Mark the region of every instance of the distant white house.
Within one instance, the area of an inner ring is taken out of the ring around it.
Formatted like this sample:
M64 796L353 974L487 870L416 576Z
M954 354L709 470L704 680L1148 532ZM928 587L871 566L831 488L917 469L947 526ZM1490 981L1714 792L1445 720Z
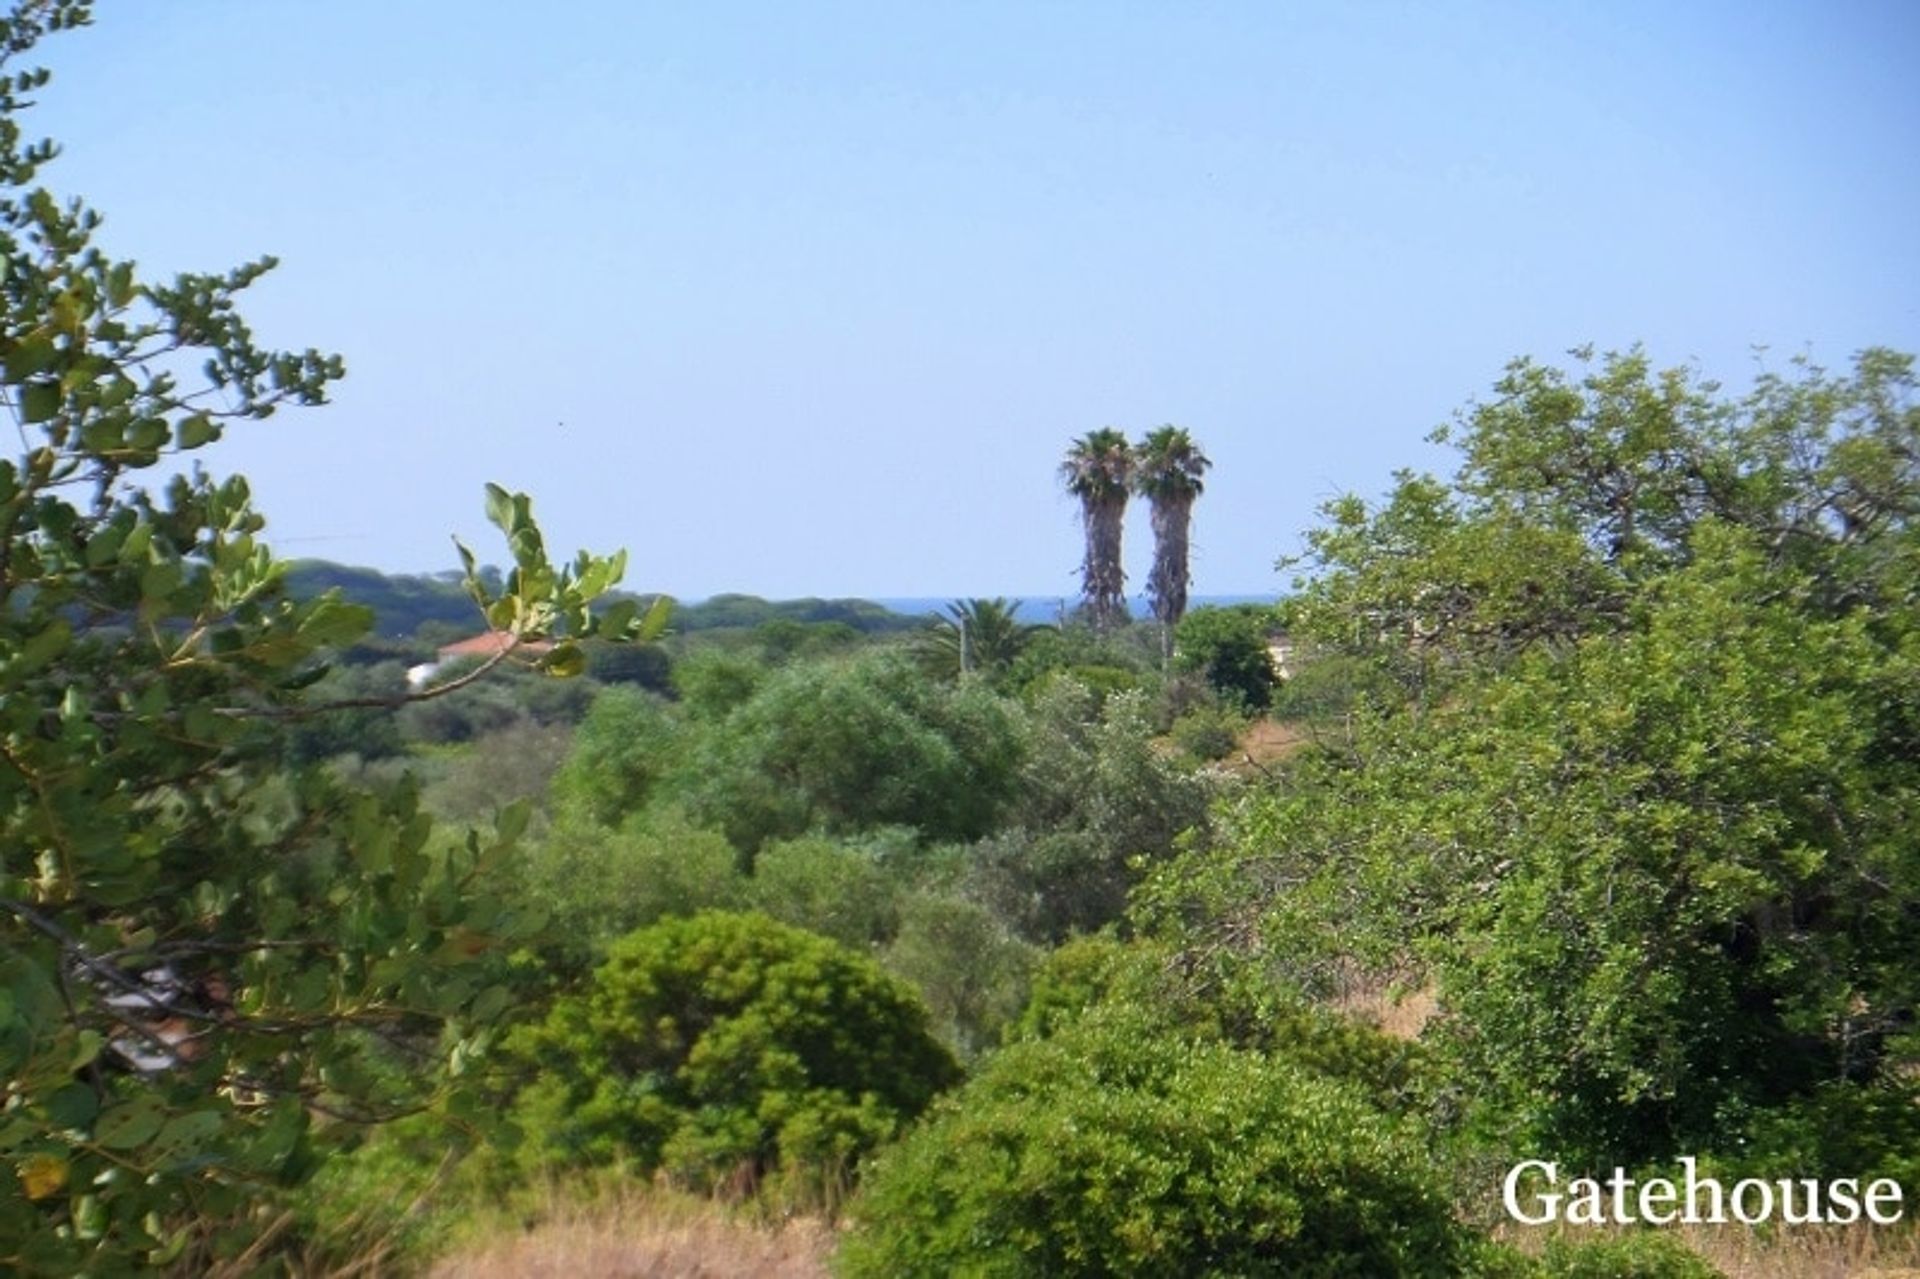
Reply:
M456 662L471 658L486 660L508 650L533 658L545 655L553 646L549 641L520 640L516 645L514 636L505 632L491 631L437 648L435 661L415 665L407 669L406 675L409 691L422 692L444 668Z
M1267 647L1270 663L1277 678L1287 680L1291 678L1291 666L1295 656L1295 645L1287 633L1271 633L1267 636L1268 642Z

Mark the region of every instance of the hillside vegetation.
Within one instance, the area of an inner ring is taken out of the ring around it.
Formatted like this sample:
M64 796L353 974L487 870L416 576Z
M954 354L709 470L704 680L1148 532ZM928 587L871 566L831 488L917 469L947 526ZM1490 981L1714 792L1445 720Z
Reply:
M270 262L161 284L94 246L97 218L35 185L52 148L23 141L18 116L42 76L17 62L89 6L19 4L5 21L0 140L0 381L23 443L0 477L0 1268L21 1274L505 1273L650 1265L875 1275L1693 1276L1915 1260L1912 1229L1845 1218L1822 1230L1518 1228L1501 1201L1508 1169L1532 1159L1573 1177L1920 1181L1920 407L1911 357L1869 349L1836 372L1795 361L1735 395L1635 350L1514 363L1442 433L1458 469L1326 505L1286 598L1228 609L1187 608L1187 524L1211 463L1180 427L1074 438L1059 476L1087 531L1083 607L1054 626L1023 625L1009 600L960 600L932 621L853 601L672 600L621 593L626 553L550 556L528 496L490 484L482 501L502 544L449 575L405 577L274 559L244 477L213 474L223 435L328 398L339 358L259 348L235 307ZM1126 616L1118 525L1142 501L1156 533L1151 619ZM408 670L473 635L494 637L422 678ZM147 478L188 453L207 468Z

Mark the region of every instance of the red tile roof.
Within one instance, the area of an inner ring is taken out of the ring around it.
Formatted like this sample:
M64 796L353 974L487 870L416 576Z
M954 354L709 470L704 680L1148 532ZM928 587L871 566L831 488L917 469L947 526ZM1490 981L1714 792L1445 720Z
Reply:
M467 657L491 657L508 648L530 657L539 657L550 651L553 646L551 642L539 640L522 640L515 646L512 636L506 632L490 631L441 647L437 651L437 658L442 662Z

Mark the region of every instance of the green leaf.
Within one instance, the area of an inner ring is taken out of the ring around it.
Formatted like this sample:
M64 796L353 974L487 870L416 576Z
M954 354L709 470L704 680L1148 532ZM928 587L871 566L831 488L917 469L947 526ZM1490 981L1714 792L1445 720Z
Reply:
M86 1029L80 1032L77 1038L70 1069L78 1071L93 1063L106 1043L98 1030Z
M585 673L587 666L586 655L579 645L570 642L557 645L547 656L542 666L547 674L559 678L575 678Z
M54 417L60 410L62 398L58 384L46 382L33 382L22 387L20 401L23 420L29 424L44 422Z
M599 616L596 633L607 640L620 641L627 638L627 633L634 624L639 612L638 600L627 598L618 600L608 606Z
M151 452L165 447L171 437L171 432L165 420L157 417L141 417L134 421L128 435L128 447L141 452Z
M152 1143L156 1154L164 1159L194 1152L219 1135L224 1125L224 1117L220 1112L212 1110L199 1110L176 1116L162 1127Z
M188 417L180 422L177 429L177 443L181 449L197 449L220 438L220 428L205 412Z
M99 1112L99 1099L92 1087L75 1082L60 1089L47 1100L47 1112L49 1121L59 1128L72 1129L84 1129Z
M5 360L6 381L18 384L52 366L56 358L54 343L50 335L43 333L35 333L15 345L8 353Z
M366 634L373 626L374 614L371 608L334 599L324 599L317 602L300 624L299 631L302 640L317 646L336 646L353 642Z
M64 618L56 618L39 633L27 639L15 657L3 667L7 682L12 683L44 666L65 650L72 639L72 628Z
M110 305L116 308L126 307L132 302L135 292L132 262L121 261L114 264L107 273L107 299Z
M487 520L504 533L511 533L513 528L514 506L514 497L507 490L496 484L488 483L485 487L485 508Z
M660 595L655 598L634 638L638 642L650 642L658 638L665 630L672 611L673 602L670 596Z
M483 990L474 1000L468 1012L474 1021L483 1023L495 1020L509 1007L512 1001L512 991L508 986L496 985Z
M524 798L510 803L500 810L496 820L496 838L502 844L510 844L519 839L528 826L532 811L531 803Z
M108 1149L121 1150L134 1148L151 1140L165 1122L165 1113L156 1097L143 1096L109 1108L100 1114L94 1129L94 1142Z

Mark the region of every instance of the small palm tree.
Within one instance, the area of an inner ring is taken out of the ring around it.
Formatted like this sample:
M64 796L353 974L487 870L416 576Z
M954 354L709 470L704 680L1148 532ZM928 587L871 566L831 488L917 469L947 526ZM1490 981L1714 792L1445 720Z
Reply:
M923 665L931 673L944 679L975 671L991 677L1009 670L1036 634L1052 628L1042 624L1024 624L1017 620L1019 604L998 598L957 600L947 606L946 613L919 635L916 646Z
M1189 586L1189 535L1193 503L1203 490L1202 477L1211 464L1185 429L1166 424L1148 433L1133 452L1132 487L1150 502L1155 551L1148 582L1148 595L1153 614L1163 627L1163 648L1170 652L1172 631L1186 611Z
M1132 480L1134 455L1121 431L1104 427L1074 440L1059 471L1069 493L1080 500L1086 544L1081 572L1084 607L1093 625L1101 630L1126 620L1125 576L1121 555L1123 518Z

